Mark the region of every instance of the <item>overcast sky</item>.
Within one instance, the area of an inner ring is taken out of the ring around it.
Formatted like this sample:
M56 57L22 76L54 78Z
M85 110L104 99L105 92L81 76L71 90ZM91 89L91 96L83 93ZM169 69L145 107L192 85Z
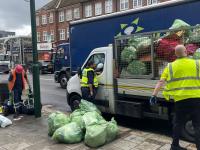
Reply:
M30 34L31 30L30 25L30 12L29 3L24 0L0 0L0 30L12 31L16 32L17 35L26 35ZM36 5L36 9L40 8L41 7L50 1L52 0L35 0Z

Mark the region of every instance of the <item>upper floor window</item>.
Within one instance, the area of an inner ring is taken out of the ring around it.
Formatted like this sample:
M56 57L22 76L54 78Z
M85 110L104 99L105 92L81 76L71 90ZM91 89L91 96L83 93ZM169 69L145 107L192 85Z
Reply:
M129 7L129 0L120 0L120 10L127 10Z
M39 16L36 16L36 26L39 26L40 24L40 20Z
M65 29L61 29L59 30L60 40L65 40Z
M66 11L66 20L68 21L72 20L72 10L70 9Z
M64 22L64 11L60 11L59 14L59 22Z
M51 41L54 41L54 30L51 30L50 35Z
M158 0L148 0L148 5L157 4L158 2Z
M53 23L54 19L54 16L52 12L51 12L49 16L49 23Z
M140 7L142 6L143 1L141 0L133 0L133 8Z
M96 3L95 4L95 15L101 15L102 13L102 3L100 2Z
M69 36L69 27L67 27L67 29L66 34L68 35L66 35L68 40Z
M78 8L74 8L74 13L73 11L74 15L74 19L79 19L80 17L80 9Z
M105 13L112 13L113 9L113 1L111 0L106 0L105 3Z
M43 31L43 41L48 41L48 35L47 31Z
M86 5L85 8L85 17L91 17L92 15L92 5Z
M37 32L37 42L40 42L40 32Z
M42 24L44 24L42 25L47 24L47 16L46 15L42 15Z

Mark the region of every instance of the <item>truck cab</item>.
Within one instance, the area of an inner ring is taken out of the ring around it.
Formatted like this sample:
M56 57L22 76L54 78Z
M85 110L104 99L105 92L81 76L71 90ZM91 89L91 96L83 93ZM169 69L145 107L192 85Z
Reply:
M56 83L60 83L60 85L62 88L66 88L67 82L69 78L70 74L69 71L70 73L70 56L69 43L65 43L58 45L58 47L56 48L56 52L54 62L54 78Z

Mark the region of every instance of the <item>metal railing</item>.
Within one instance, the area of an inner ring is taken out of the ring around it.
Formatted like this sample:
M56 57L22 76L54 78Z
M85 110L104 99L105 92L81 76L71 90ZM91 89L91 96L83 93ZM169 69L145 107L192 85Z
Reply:
M166 66L170 62L174 61L176 58L174 51L176 45L181 44L185 45L187 49L187 53L189 57L192 57L196 59L200 59L200 25L190 27L185 27L177 29L169 30L164 30L152 32L135 34L126 36L126 35L115 38L115 57L119 78L135 78L158 79Z

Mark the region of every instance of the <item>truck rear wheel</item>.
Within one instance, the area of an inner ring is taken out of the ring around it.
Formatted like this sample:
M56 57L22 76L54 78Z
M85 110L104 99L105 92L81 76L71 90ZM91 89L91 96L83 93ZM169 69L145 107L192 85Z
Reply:
M188 119L189 120L185 121L184 126L182 128L182 136L186 139L190 141L195 141L195 133L194 128L192 124L192 121Z
M65 74L61 74L60 77L60 84L61 88L65 89L67 85L67 80L68 82L66 75Z
M79 108L80 100L81 102L81 97L78 95L72 95L69 100L71 109L73 112L74 110Z

